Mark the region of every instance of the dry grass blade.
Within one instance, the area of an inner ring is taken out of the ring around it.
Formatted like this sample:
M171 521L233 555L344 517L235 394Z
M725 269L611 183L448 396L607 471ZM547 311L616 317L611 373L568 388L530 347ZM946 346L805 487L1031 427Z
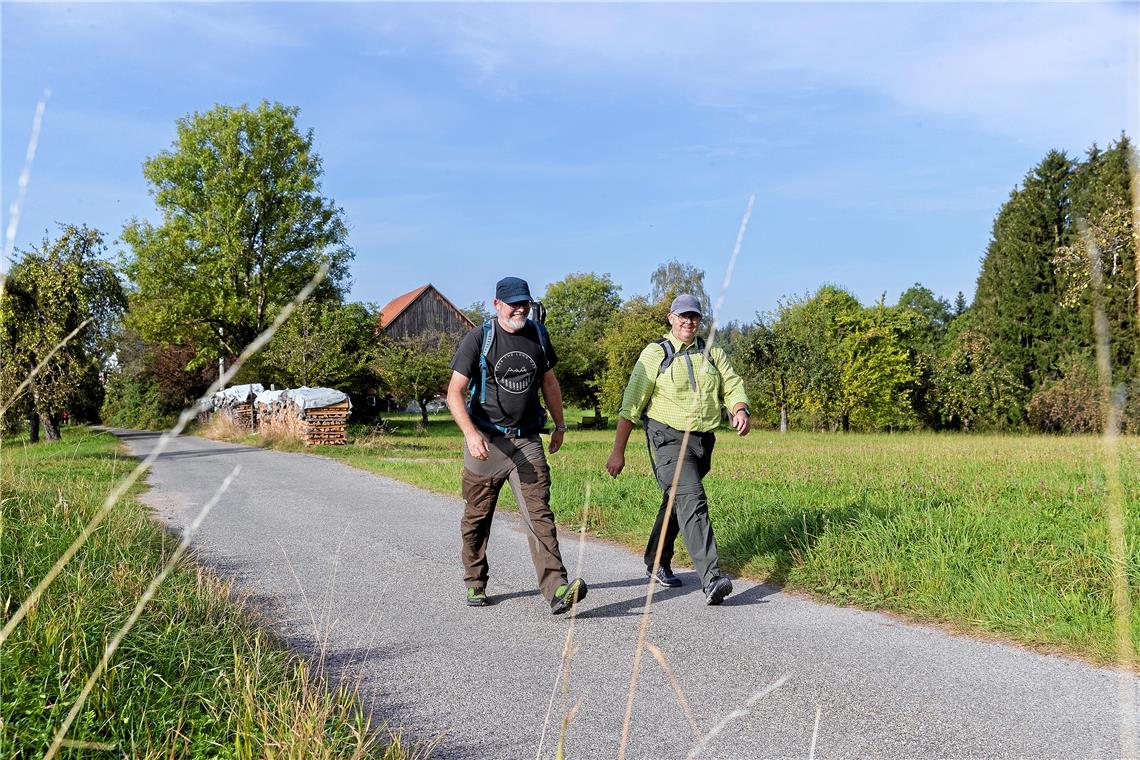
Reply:
M650 583L647 584L646 597L628 694L621 741L619 747L619 760L624 760L628 742L632 716L632 712L643 649L645 644L649 621L649 614L656 585L656 573L660 566L660 560L663 549L665 531L663 528L656 548ZM742 245L755 202L755 193L749 199L738 233L714 311L708 339L705 345L706 362L716 333L716 315L723 304ZM663 525L667 524L673 513L675 496L684 457L679 457L674 472L665 513ZM685 431L681 443L681 451L686 451L691 431ZM694 404L700 403L698 399L694 398Z
M79 550L117 502L149 468L152 462L165 451L171 440L182 432L186 425L196 416L197 402L181 412L175 425L162 435L154 448L108 495L103 504L74 541L21 604L0 632L0 646L5 642L10 634L74 555ZM293 300L282 308L272 324L246 346L231 366L207 389L202 398L208 397L221 388L229 381L251 356L269 341L278 328L299 305L303 303L325 277L330 266L326 261Z
M1103 300L1104 275L1100 252L1093 236L1084 224L1079 224L1092 275L1096 356L1103 408L1102 415L1103 424L1102 449L1106 490L1105 511L1108 526L1112 592L1115 622L1115 634L1119 675L1120 723L1121 755L1127 757L1137 757L1137 704L1135 687L1131 674L1135 666L1136 654L1131 635L1131 604L1128 575L1129 554L1125 532L1124 491L1120 470L1120 457L1118 444L1123 398L1113 387L1109 327Z
M659 535L652 568L650 581L647 585L646 593L634 662L631 674L621 740L619 746L618 759L624 760L628 744L634 702L642 655L645 647L649 624L649 616L653 598L657 585L656 574L659 567L665 539L666 531L663 527ZM673 513L675 498L684 457L678 457L670 487L662 525L667 525ZM690 432L685 430L680 446L682 452L687 450Z
M68 714L58 730L52 743L45 755L45 760L50 760L59 750L69 729L85 703L99 677L103 674L111 658L127 634L138 620L143 610L165 578L185 553L195 532L241 471L241 465L236 465L184 532L182 539L159 573L146 588L128 619L107 645L102 658L88 679Z
M688 755L688 760L698 757L707 747L711 740L717 736L731 721L739 718L746 717L750 714L750 708L759 701L782 686L790 676L786 674L781 678L756 692L746 700L743 706L732 711L727 715L706 734L700 738Z
M0 417L15 402L34 379L47 365L54 355L65 346L81 331L92 322L92 318L88 318L62 339L27 376L0 410Z
M574 630L578 607L577 602L570 608L570 618L558 675L551 693L536 755L536 760L541 757L546 734L553 708L554 700L561 683L563 689L564 705L568 700L568 694L570 667L574 651L573 642ZM579 537L577 563L575 577L581 577L581 570L584 556L585 540L592 489L592 482L587 481ZM564 715L558 746L558 754L563 752L565 739L570 720L577 711L580 703L576 703L572 709ZM523 498L520 490L516 495L519 499ZM525 509L520 499L519 504L521 509Z
M695 737L699 739L701 735L699 726L685 696L679 682L668 663L662 651L651 642L647 642L646 647L662 667L673 688L675 696L692 728Z
M25 158L25 164L18 180L17 199L11 205L9 223L7 227L4 255L0 262L0 296L3 295L6 278L7 266L13 255L16 236L22 211L23 202L25 198L30 180L31 169L36 151L47 99L50 95L50 90L46 90L37 105Z
M809 752L809 760L814 760L821 714L821 706L817 705L815 720L811 741Z

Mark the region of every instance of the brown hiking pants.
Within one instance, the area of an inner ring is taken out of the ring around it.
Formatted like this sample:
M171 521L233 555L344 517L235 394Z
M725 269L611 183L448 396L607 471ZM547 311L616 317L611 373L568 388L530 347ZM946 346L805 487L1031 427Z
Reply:
M556 533L554 517L549 505L550 485L550 472L539 435L522 438L497 436L488 440L488 459L476 460L464 444L464 468L462 478L462 490L465 506L460 528L462 543L460 558L464 568L464 580L467 587L485 587L489 574L489 565L486 554L494 512L500 490L509 478L526 503L518 505L527 529L528 542L541 593L551 601L558 587L567 582L567 575L560 553Z

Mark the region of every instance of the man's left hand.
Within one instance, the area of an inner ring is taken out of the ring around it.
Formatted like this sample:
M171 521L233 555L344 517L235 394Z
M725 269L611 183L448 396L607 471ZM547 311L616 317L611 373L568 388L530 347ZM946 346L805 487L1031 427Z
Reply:
M741 410L736 412L732 418L732 425L741 437L746 436L750 430L750 419L748 414Z
M564 438L564 432L555 429L551 434L550 438L549 451L552 454L556 452L561 448Z

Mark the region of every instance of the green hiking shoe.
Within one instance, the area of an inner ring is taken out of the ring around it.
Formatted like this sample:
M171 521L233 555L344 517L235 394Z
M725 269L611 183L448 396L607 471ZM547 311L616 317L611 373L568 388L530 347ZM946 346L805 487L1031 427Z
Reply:
M489 604L487 595L484 588L472 588L468 587L466 599L468 606L475 607L483 607Z
M584 580L577 578L567 584L563 584L559 586L551 603L552 613L556 615L565 613L587 596L588 586Z

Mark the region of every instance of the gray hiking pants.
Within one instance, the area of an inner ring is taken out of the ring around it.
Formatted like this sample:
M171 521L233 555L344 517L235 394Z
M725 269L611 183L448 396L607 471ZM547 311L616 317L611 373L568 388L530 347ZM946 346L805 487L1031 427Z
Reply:
M653 567L658 545L664 530L664 542L661 555L661 566L672 566L676 536L681 534L703 586L707 586L720 573L715 539L709 518L707 498L702 481L710 469L715 436L712 432L689 434L686 447L681 448L685 433L650 418L645 429L657 481L663 492L661 504L643 556L648 569ZM665 516L675 475L677 480L673 509L667 522Z

